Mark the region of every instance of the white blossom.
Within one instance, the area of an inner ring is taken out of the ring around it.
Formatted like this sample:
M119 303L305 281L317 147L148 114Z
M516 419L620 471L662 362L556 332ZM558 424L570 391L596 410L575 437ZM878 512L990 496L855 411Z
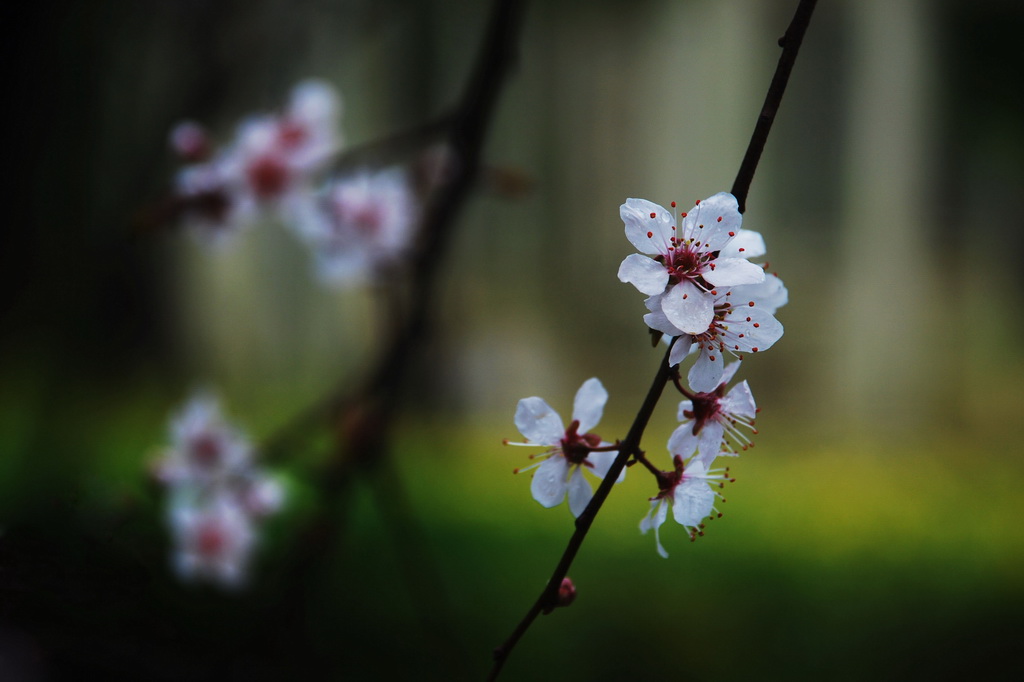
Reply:
M592 378L584 382L575 397L572 421L566 429L560 416L540 397L530 397L519 401L515 417L516 426L528 442L505 444L525 446L549 446L548 450L532 457L543 459L540 463L516 471L535 470L531 484L531 494L542 506L550 508L559 505L568 494L570 510L577 518L583 511L593 495L591 485L583 477L582 470L587 470L599 478L604 478L618 453L614 446L590 431L601 418L608 394L598 378ZM616 482L621 482L626 474L623 469Z
M251 444L244 434L225 420L216 399L206 392L192 397L180 412L172 417L170 428L171 445L154 467L157 479L167 487L167 519L175 546L171 561L179 575L186 580L208 580L230 588L242 587L253 549L257 544L259 523L282 506L285 493L280 483L255 464Z
M694 349L698 358L688 372L689 385L697 392L713 391L722 381L726 354L742 358L743 353L757 353L768 349L782 336L784 329L772 314L771 309L759 307L754 297L741 297L736 288L712 289L712 318L707 330L698 334L688 334L674 325L665 314L660 301L661 295L652 296L644 302L651 312L643 317L648 326L670 337L678 337L673 344L669 359L671 365L677 365Z
M726 367L720 385L711 392L697 392L691 399L681 401L678 408L678 418L681 424L672 434L668 442L669 452L687 459L697 451L697 458L707 467L719 455L736 456L739 450L745 450L753 445L744 430L756 434L755 423L757 408L747 381L740 382L726 392L725 387L734 376L741 363L735 362Z
M295 226L314 252L319 276L325 282L334 286L365 282L387 267L400 261L411 249L419 211L407 173L401 169L393 168L375 172L363 171L332 181L322 192L320 201L295 222Z
M722 486L724 482L733 480L716 471L708 471L707 466L698 459L694 459L684 466L682 457L674 457L676 467L675 472L668 474L660 493L651 500L651 507L648 513L640 522L640 531L645 534L653 528L655 532L657 551L665 559L669 555L660 542L660 528L666 519L669 507L671 507L674 520L684 527L691 541L703 533L702 520L717 511L714 505L715 498L722 496L709 486Z
M676 217L674 201L672 211L644 199L629 199L619 208L627 239L641 252L626 257L620 265L618 276L621 281L631 283L641 292L654 298L658 311L679 333L704 334L715 318L714 288L761 283L765 277L762 268L746 260L764 254L764 244L759 234L740 227L742 219L735 197L727 193L719 193L703 201L698 201L693 209Z

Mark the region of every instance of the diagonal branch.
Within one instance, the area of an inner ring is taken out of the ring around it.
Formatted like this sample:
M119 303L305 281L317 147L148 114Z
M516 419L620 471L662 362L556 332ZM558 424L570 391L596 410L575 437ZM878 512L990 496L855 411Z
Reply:
M672 375L666 351L646 397L640 408L626 437L621 443L619 453L588 505L576 521L575 529L551 577L540 595L507 639L493 651L493 665L487 680L495 680L517 643L541 613L549 613L557 604L558 589L569 570L596 516L623 468L631 457L641 458L640 443L645 429L665 387ZM737 198L741 212L745 210L746 197L758 163L787 84L802 40L808 26L816 0L801 0L786 34L778 41L783 51L732 191Z

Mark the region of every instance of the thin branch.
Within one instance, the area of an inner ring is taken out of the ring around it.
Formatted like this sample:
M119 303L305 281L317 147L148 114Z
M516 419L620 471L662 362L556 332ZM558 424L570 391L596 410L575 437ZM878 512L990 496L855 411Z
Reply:
M512 633L493 653L494 663L487 680L495 680L515 645L531 625L538 615L550 612L557 603L558 590L601 507L630 457L640 453L639 446L643 434L671 374L668 359L670 351L666 351L653 382L626 438L622 441L619 453L586 508L576 520L574 532L560 560L546 586L536 601Z
M590 502L576 521L575 530L545 588L512 633L493 653L494 662L487 680L495 680L517 643L540 614L552 611L557 604L558 589L569 570L591 526L619 475L631 457L641 460L643 456L640 444L645 429L667 383L672 379L674 371L669 365L669 351L666 351L646 397L640 408L626 437L621 443L620 452L599 486ZM787 84L799 48L808 25L816 0L801 0L786 34L778 41L783 51L732 191L737 198L741 212L745 210L745 203L751 182Z
M801 0L787 30L777 43L783 50L745 154L731 191L738 201L740 214L746 211L746 201L753 178L788 82L791 72L817 0Z

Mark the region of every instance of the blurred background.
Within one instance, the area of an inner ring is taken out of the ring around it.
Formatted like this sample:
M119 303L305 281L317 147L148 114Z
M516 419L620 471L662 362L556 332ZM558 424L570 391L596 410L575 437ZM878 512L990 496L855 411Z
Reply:
M306 646L351 679L482 679L490 657L540 591L573 529L568 509L544 510L530 498L524 449L503 448L518 398L539 394L568 418L575 388L596 374L612 394L599 433L610 441L625 434L662 355L649 344L641 295L614 276L628 252L617 207L629 196L682 204L730 188L763 100L796 1L549 0L528 6L518 69L502 96L484 159L498 173L530 179L524 196L484 182L461 216L445 266L439 319L408 379L393 466L416 522L405 529L374 482L356 480L345 492L343 534L311 578L302 644L277 657L254 633L281 593L283 557L317 498L301 453L276 463L294 503L270 523L247 594L179 585L170 573L160 491L146 478L146 464L168 444L167 420L197 385L215 387L229 415L258 441L341 381L357 381L379 347L370 292L327 290L313 277L308 254L271 219L215 252L178 230L142 231L136 218L168 190L177 165L167 147L168 130L183 117L201 121L225 141L243 115L282 107L293 84L309 76L328 80L343 92L345 141L358 146L431 119L457 101L483 31L489 4L473 1L149 0L135 3L53 3L27 11L4 50L11 77L6 133L12 213L0 237L3 287L0 392L0 678L45 680L98 671L108 679L283 678ZM661 536L672 557L663 561L636 527L656 489L637 469L614 491L570 573L580 593L575 604L535 623L504 670L508 679L959 679L967 675L1016 680L1024 669L1012 652L1024 633L1024 473L1016 424L1024 404L1024 362L1012 343L1022 334L1024 160L1023 5L1007 0L821 0L750 192L743 225L766 236L771 266L790 288L783 340L742 368L762 409L756 449L735 461L723 516L694 545L670 522ZM643 443L665 467L677 402L666 393ZM434 564L429 599L407 565L425 557ZM425 634L423 602L444 625ZM409 532L426 553L409 558Z

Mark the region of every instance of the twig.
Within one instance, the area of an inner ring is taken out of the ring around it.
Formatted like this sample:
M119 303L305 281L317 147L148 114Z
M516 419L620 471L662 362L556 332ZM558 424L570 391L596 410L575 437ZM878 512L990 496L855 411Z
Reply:
M641 458L640 444L644 431L666 385L674 372L669 366L669 351L666 351L648 393L635 418L626 438L621 442L619 453L587 506L576 521L575 529L551 577L540 595L507 639L493 651L493 665L487 680L496 680L516 644L540 614L550 612L557 603L558 589L565 577L596 516L630 457ZM801 0L789 27L778 43L784 49L778 65L733 188L742 213L752 179L783 95L798 51L809 22L816 0Z
M752 180L776 115L804 36L817 0L801 0L788 29L778 42L783 50L745 154L731 191L738 201L740 214L746 211L746 200Z

